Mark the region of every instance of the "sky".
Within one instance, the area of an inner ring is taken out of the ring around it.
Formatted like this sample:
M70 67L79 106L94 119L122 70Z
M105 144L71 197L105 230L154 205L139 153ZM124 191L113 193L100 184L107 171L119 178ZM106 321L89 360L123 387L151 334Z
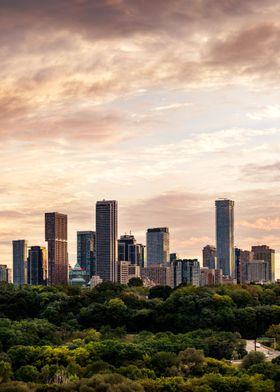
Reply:
M1 170L0 193L0 263L12 264L12 239L26 239L30 245L44 245L44 213L55 211L68 214L69 232L69 260L72 265L76 257L76 231L95 229L95 204L98 199L117 199L119 204L119 234L132 232L140 243L144 241L147 227L167 226L171 230L171 252L177 252L183 257L201 257L201 248L207 244L215 244L215 198L225 197L235 200L235 245L243 249L250 249L251 245L266 244L276 249L278 277L280 277L280 188L280 2L275 0L49 0L45 2L36 0L0 0L0 166Z

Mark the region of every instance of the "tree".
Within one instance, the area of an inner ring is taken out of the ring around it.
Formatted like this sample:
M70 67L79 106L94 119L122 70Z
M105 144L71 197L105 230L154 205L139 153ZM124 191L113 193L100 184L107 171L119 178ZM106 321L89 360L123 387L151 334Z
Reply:
M262 352L256 351L252 351L244 357L242 361L241 367L244 369L248 369L253 365L263 363L265 362L265 356Z
M0 383L3 383L8 382L12 374L12 371L11 366L9 362L6 362L2 360L0 362Z
M153 287L152 287L149 292L149 299L158 298L165 300L169 297L172 291L172 289L170 286L158 285Z
M155 372L157 376L161 376L161 375L165 374L166 370L174 366L177 366L179 361L178 362L178 358L176 354L171 352L167 352L161 351L163 352L158 352L153 355L150 360L150 366Z
M15 376L16 380L20 381L29 382L37 382L39 378L39 373L36 367L31 365L25 365L27 366L23 366L20 368L15 372Z
M142 287L143 285L143 280L139 277L133 277L129 280L128 285L130 287Z
M184 375L189 375L187 374L196 375L200 375L204 373L206 366L206 362L203 351L201 350L197 350L193 348L187 348L187 349L179 353L180 369Z

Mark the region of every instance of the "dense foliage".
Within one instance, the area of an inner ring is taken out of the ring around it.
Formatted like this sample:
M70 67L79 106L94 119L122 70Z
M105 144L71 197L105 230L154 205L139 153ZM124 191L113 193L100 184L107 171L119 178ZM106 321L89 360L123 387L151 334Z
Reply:
M259 353L251 353L246 356L244 339L252 339L265 334L280 340L280 287L276 285L260 286L224 286L196 288L189 286L181 287L175 290L162 286L147 290L137 280L128 286L108 283L102 284L91 290L72 287L27 287L17 288L11 285L0 285L0 391L135 391L192 391L201 392L224 391L280 391L280 362L277 358L270 363ZM243 358L241 366L231 364L230 360Z

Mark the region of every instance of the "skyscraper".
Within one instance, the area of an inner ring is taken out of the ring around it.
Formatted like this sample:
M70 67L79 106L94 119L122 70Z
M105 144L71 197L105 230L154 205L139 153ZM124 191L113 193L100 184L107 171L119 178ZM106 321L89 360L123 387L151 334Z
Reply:
M172 262L171 266L172 270L172 287L176 287L183 283L188 284L190 284L197 287L200 285L200 264L198 260L196 259L186 259L180 260L180 259Z
M227 276L234 277L235 254L234 251L234 201L226 199L220 199L215 201L216 209L216 237L217 259L218 268L222 269L223 275Z
M146 262L145 253L145 246L141 244L136 243L136 240L134 236L130 234L129 235L125 234L126 235L122 235L118 241L118 260L121 261L128 261L132 264L137 265L141 267L145 267L145 260Z
M104 281L117 281L117 269L118 249L118 245L117 241L118 237L118 208L117 201L113 200L108 201L104 200L102 201L97 201L96 206L96 251L97 273Z
M169 252L170 254L169 245L169 229L166 227L159 228L151 228L147 230L147 236L146 234L147 242L147 262L148 266L152 264L163 264L169 262Z
M16 285L22 285L27 283L27 241L25 240L14 240L13 243L13 283Z
M252 246L252 248L253 256L254 260L263 260L267 263L268 269L268 280L272 282L275 282L275 250L266 245L260 245L258 246Z
M55 212L50 213L45 213L45 239L48 243L48 284L68 284L68 263L67 240L67 215Z
M86 271L85 280L89 281L92 276L96 274L95 257L95 247L96 237L94 231L77 231L77 262L80 266L80 267Z
M127 234L123 235L122 235L118 241L118 260L121 261L130 261L132 250L131 252L131 248L136 244L136 241L134 235L128 234L130 235Z
M203 252L203 267L205 267L211 269L215 269L216 267L216 247L210 245L206 245L203 249L202 254Z
M47 281L47 255L46 248L44 247L37 246L33 246L29 249L28 256L28 266L27 270L28 270L27 276L28 278L28 284L35 285L46 285Z

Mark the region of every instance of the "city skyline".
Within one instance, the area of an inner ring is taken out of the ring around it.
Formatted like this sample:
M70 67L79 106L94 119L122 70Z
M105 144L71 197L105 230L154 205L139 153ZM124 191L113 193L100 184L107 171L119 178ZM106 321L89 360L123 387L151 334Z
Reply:
M0 213L0 263L11 265L11 240L27 238L31 245L43 245L43 212L60 210L69 216L69 261L76 260L76 231L94 229L94 200L119 199L120 233L132 231L139 242L144 242L146 228L168 226L171 233L171 250L190 258L201 257L201 249L206 244L215 244L213 200L223 197L236 201L236 246L247 250L251 244L267 244L276 250L279 261L280 242L279 179L280 120L279 62L278 52L280 4L275 0L216 1L210 8L209 0L195 1L132 1L120 0L88 1L67 0L42 2L27 0L23 2L1 2L0 25L1 54L0 127L1 156Z
M103 230L111 232L110 236L112 235L116 239L115 246L118 247L118 243L122 242L122 238L133 238L134 244L137 240L130 230L130 234L124 233L120 233L118 227L119 216L118 211L118 201L114 200L104 200L96 202L96 214L99 206L100 211L99 226L102 232ZM233 200L223 199L225 198L220 198L214 201L213 209L215 207L215 213L216 217L214 225L216 236L219 230L223 231L224 227L218 228L220 224L217 213L218 213L219 208L222 212L222 220L224 220L224 209L228 210L228 203L230 204L232 209L235 203ZM79 235L89 235L93 236L93 242L97 228L95 225L93 228L95 230L88 230L76 231L76 240L75 244L77 251L75 256L71 261L66 257L66 262L73 267L76 263L81 264L80 258L82 257L78 255L79 241ZM68 215L56 212L52 213L45 213L45 216L56 217L54 216L60 217L64 219L66 223L66 230L61 226L53 226L58 227L61 232L60 234L67 240L68 232L67 223L68 219ZM203 244L203 246L200 250L199 254L196 254L195 258L199 260L201 267L205 266L204 254L204 250L209 247L214 249L216 254L216 242L210 243L206 244ZM162 227L160 228L147 228L145 232L146 237L148 233L159 232L163 231L168 233L168 247L170 256L173 254L172 247L169 247L169 227ZM250 243L244 250L248 249L255 248L267 247L269 250L270 244L258 243ZM275 270L273 270L273 275L271 275L273 280L278 278L277 258L275 261ZM218 261L218 256L215 262L218 268L222 268L225 275L228 275L226 271L224 266ZM190 258L190 253L184 255L180 254L179 258L183 259ZM231 267L234 275L235 263L235 255L233 261L232 259L233 266ZM235 234L235 225L232 221L232 226L230 230ZM115 254L115 261L120 260L118 256L119 249ZM45 235L47 239L47 222L45 221ZM234 248L239 249L238 246L240 244L234 243ZM225 234L220 238L223 239L224 235L227 237L227 230L225 230ZM29 249L33 248L35 244L31 244L28 248ZM233 219L233 209L230 213L232 216L230 219ZM21 242L18 240L13 240L12 243ZM92 254L93 259L91 260L93 261L97 255ZM103 235L102 244L104 240L105 232L101 234ZM174 250L176 254L180 253L175 249ZM155 252L160 252L163 251L159 249ZM116 236L114 231L119 232ZM148 261L147 258L148 255L146 255L146 262ZM165 260L169 262L169 257ZM147 241L144 245L146 247L147 245ZM230 212L226 211L226 215ZM28 240L25 240L26 244L27 244ZM263 259L262 255L259 259ZM93 268L97 268L96 264ZM220 208L217 206L221 204ZM228 225L226 220L226 225ZM160 239L161 244L162 239ZM95 260L94 264L97 262ZM213 266L209 268L214 268ZM217 237L215 240L217 241ZM171 237L172 239L172 232ZM113 254L112 259L113 261Z

